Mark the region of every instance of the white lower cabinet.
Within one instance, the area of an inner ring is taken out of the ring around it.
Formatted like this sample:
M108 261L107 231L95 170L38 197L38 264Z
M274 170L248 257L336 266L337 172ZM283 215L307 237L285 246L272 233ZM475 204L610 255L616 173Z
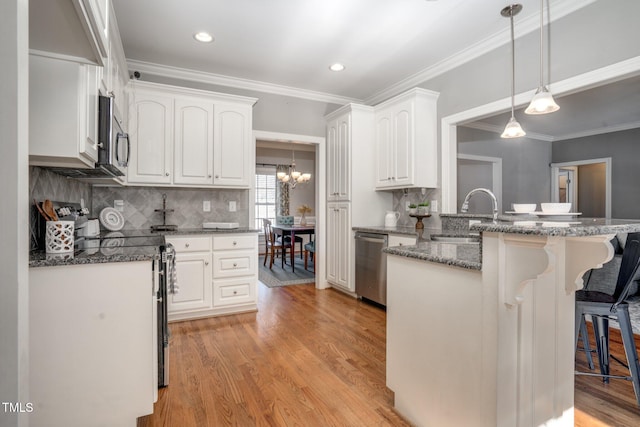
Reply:
M416 243L416 237L403 236L395 235L389 235L388 240L388 245L389 247L400 246L406 246L415 245Z
M257 298L257 268L258 250L257 233L230 234L225 233L218 235L167 236L165 240L176 248L176 260L178 292L169 296L168 309L169 321L183 320L256 310Z
M327 267L327 280L331 283L339 286L350 292L355 292L355 281L351 279L351 255L352 243L351 223L350 218L351 204L347 202L342 202L338 203L329 203L327 211L327 246L328 250L326 263Z
M34 411L28 415L30 426L134 426L138 417L153 413L154 394L157 390L157 325L155 283L151 261L138 261L97 264L87 264L29 268L29 392Z

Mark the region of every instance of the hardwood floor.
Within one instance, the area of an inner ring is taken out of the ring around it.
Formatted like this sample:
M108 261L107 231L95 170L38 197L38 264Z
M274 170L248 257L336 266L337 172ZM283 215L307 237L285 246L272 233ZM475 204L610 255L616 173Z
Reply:
M139 419L138 427L159 426L180 427L243 426L409 426L392 408L392 393L385 387L385 311L332 290L317 291L312 284L271 288L259 284L259 312L171 324L170 385L160 391L153 415ZM603 384L600 378L579 376L576 380L575 403L575 425L580 427L619 426L640 426L640 415L630 381L612 380L610 384ZM612 329L612 353L625 358L618 333ZM580 353L575 357L580 369L586 369L584 354Z

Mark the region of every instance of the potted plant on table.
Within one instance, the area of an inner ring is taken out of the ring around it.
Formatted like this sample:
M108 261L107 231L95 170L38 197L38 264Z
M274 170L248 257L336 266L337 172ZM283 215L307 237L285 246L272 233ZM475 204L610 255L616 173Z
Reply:
M297 212L301 215L300 221L300 225L307 225L306 215L307 213L311 213L312 210L308 205L304 204L297 208Z
M418 204L417 209L417 214L420 215L429 215L429 203L430 202L426 201Z
M408 205L409 211L409 215L416 215L417 211L417 205L412 203Z

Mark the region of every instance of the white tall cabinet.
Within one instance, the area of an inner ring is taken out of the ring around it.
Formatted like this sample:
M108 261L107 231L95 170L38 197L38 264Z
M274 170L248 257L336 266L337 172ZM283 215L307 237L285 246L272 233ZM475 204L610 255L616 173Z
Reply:
M374 126L374 109L368 106L353 104L348 104L325 117L327 122L327 163L328 167L327 186L327 255L326 265L327 281L336 288L349 293L355 293L355 249L352 230L353 226L378 225L383 224L385 210L391 206L391 194L384 192L376 192L374 187L375 171Z
M185 187L216 187L249 188L253 177L254 142L252 138L252 107L257 99L153 83L134 81L129 85L130 103L130 134L132 151L128 177L128 182L132 184L148 185L157 184Z

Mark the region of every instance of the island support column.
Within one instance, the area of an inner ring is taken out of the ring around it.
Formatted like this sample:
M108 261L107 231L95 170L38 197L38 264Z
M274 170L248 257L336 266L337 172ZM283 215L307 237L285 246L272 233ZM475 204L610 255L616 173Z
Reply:
M483 336L490 342L495 339L496 348L491 345L483 346L483 365L495 360L496 425L502 427L523 426L574 426L574 375L575 347L574 334L575 290L582 288L582 275L591 268L598 268L613 257L613 248L609 242L611 235L576 237L537 236L483 232L483 254L482 277L485 296L492 297L483 302ZM493 389L492 379L485 377L483 382L486 387ZM497 335L490 332L493 324L497 326ZM490 303L494 296L497 306Z

